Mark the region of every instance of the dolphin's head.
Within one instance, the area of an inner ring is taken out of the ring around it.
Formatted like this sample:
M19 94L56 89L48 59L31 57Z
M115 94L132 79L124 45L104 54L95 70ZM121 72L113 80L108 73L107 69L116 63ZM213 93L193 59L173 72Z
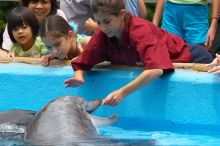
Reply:
M74 108L77 113L79 113L83 112L87 114L90 118L95 126L95 127L99 127L107 125L110 125L117 121L118 117L118 115L114 115L110 117L101 117L93 116L89 113L91 113L97 109L102 103L102 99L99 98L88 102L84 99L80 97L76 96L63 96L58 98L59 102L61 100L63 102L67 102L72 105L73 105L72 108Z
M75 104L84 105L86 102L86 100L78 96L62 96L58 98L59 101L66 102L71 104Z
M102 101L102 99L96 99L92 101L88 102L84 99L78 96L61 96L63 97L59 97L57 100L68 103L75 106L76 107L78 107L84 111L85 111L89 113L93 112L95 110L101 105Z
M78 96L60 96L62 97L58 97L57 99L65 101L72 103L77 103L78 104L86 102L84 101L86 100Z
M27 129L25 133L25 140L48 141L57 141L57 140L61 141L67 139L79 137L77 138L81 138L86 135L90 137L98 135L96 128L102 126L109 125L113 123L118 119L117 115L110 117L100 117L91 115L90 113L100 106L103 100L99 99L88 102L82 98L77 96L61 96L52 101L43 107L34 117Z

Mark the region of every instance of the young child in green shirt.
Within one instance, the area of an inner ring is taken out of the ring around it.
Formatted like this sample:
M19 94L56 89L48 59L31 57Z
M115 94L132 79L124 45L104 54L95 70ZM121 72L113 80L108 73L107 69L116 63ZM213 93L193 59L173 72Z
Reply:
M51 55L47 55L48 53L47 49L41 39L38 35L39 27L37 19L35 16L28 8L24 7L16 7L9 13L8 20L8 31L10 38L11 39L13 43L9 50L12 57L29 57L40 58L41 56L42 62L43 62L47 61L50 56Z

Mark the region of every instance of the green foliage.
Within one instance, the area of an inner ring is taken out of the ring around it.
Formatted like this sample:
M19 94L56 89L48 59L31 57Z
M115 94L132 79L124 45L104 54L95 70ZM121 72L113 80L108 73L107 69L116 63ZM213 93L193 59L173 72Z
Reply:
M17 6L18 6L18 2L14 1L0 1L0 19L1 17L0 22L0 30L4 29L7 17L7 15L10 11L11 9Z
M147 14L146 19L150 21L152 21L155 9L155 4L154 4L150 3L152 4L146 4L147 12Z
M0 46L1 48L2 40L2 36L5 26L7 22L7 15L11 10L13 8L17 6L18 6L18 2L16 1L0 1L0 36L1 34L0 39Z
M5 21L4 20L0 20L0 30L3 30L5 27Z

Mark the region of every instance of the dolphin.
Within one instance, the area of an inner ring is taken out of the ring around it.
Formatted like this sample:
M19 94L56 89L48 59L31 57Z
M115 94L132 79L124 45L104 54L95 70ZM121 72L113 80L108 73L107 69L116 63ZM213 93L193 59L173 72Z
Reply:
M0 138L7 138L19 140L22 140L24 136L25 130L26 132L26 127L28 127L28 125L33 118L36 112L35 111L27 110L7 110L9 111L4 111L0 112Z
M39 111L34 117L28 127L25 133L24 140L27 141L41 142L57 143L70 141L85 142L85 141L90 142L99 138L99 135L96 129L98 127L112 124L117 121L118 117L116 114L110 117L105 118L91 115L92 112L101 105L102 101L101 99L97 99L93 101L89 102L80 97L76 96L62 96L50 102Z
M99 135L97 129L98 127L103 126L110 125L116 122L118 118L116 114L110 117L102 117L91 115L91 113L97 109L102 103L102 99L97 99L89 102L82 98L77 96L62 96L53 100L46 105L38 112L22 110L17 110L7 111L0 113L0 131L2 125L10 125L12 128L14 133L18 133L22 139L25 145L60 145L83 146L142 146L150 146L155 144L155 140L134 141L130 141L107 138ZM3 128L3 131L8 129L7 128Z

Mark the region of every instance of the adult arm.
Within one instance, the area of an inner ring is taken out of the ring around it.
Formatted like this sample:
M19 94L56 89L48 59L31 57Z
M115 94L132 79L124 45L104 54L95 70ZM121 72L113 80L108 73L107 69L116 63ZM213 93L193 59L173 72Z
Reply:
M164 0L157 0L156 2L156 6L155 11L152 22L157 26L158 26L161 20L164 6Z
M151 81L160 76L163 74L163 70L161 69L152 69L150 70L145 70L137 77L132 81L126 85L115 91L114 91L111 93L104 99L102 104L107 105L115 106L115 105L119 104L122 99L126 96L137 90L147 84Z
M220 12L220 1L218 0L212 0L212 18L210 26L208 31L207 34L205 45L209 48L211 48L215 35L218 23L218 19L217 19Z
M139 11L139 15L138 13L139 17L144 18L146 17L147 13L147 8L146 8L144 0L138 0L137 3Z

